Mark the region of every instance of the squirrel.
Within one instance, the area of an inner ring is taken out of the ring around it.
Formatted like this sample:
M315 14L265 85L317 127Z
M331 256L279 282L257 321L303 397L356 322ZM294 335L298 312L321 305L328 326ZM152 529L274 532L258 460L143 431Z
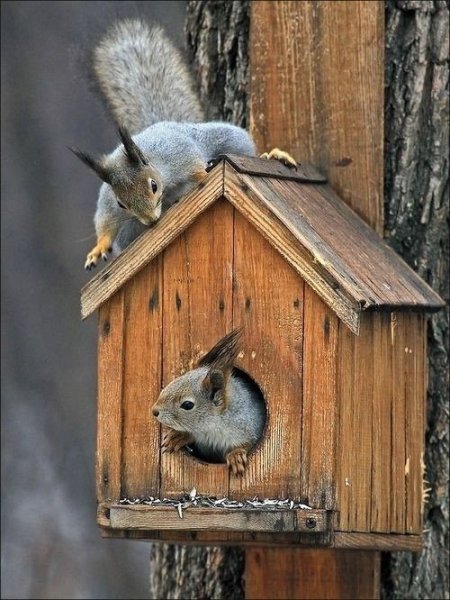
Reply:
M235 329L217 342L212 349L199 360L196 368L175 379L162 390L152 410L153 414L161 423L169 428L163 439L162 446L164 452L174 452L191 445L201 457L212 462L226 462L229 468L235 476L243 476L246 467L248 452L256 445L262 435L266 420L266 408L262 394L256 383L244 372L233 366L239 352L238 343L243 330Z
M163 212L198 185L207 175L208 166L220 155L228 153L256 156L255 144L248 132L242 128L223 122L204 122L204 114L189 71L178 51L159 26L150 26L141 20L127 19L112 26L94 49L92 60L93 72L117 123L121 144L111 153L97 158L74 147L69 149L102 179L94 220L97 242L86 258L85 267L88 271L97 265L100 258L106 259L113 248L120 252L147 228L157 221ZM276 148L262 157L281 160L289 166L296 168L296 162L290 155Z

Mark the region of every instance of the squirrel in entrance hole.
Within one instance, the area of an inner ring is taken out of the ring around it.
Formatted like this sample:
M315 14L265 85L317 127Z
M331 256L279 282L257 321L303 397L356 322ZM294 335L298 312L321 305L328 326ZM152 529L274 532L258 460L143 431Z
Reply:
M191 446L198 457L210 462L226 462L229 468L235 476L243 476L246 467L248 452L254 447L261 437L266 419L266 409L262 393L254 381L245 373L233 365L239 352L238 345L242 330L234 330L221 339L207 354L200 359L196 368L177 378L164 388L152 410L153 414L161 423L169 428L162 441L163 452L172 452L181 450L184 446Z
M117 123L121 143L112 153L97 157L78 149L70 148L103 182L100 190L94 219L97 238L97 243L87 255L84 268L91 270L102 257L105 261L114 246L119 253L144 231L155 223L167 209L207 178L209 168L218 156L225 154L256 156L256 147L249 133L242 128L225 122L205 122L205 114L188 68L182 55L159 26L152 26L138 19L126 19L113 25L96 45L92 57L92 70L99 87ZM296 168L296 162L287 152L275 148L261 157L279 160L291 168Z

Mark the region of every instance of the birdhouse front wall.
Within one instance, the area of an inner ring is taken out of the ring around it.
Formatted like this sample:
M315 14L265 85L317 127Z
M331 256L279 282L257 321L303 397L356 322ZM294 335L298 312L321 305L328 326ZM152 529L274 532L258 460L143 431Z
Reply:
M194 488L202 495L240 499L258 497L298 499L315 508L335 510L335 528L344 532L420 533L424 391L423 316L417 313L367 314L361 320L361 335L355 336L282 257L225 198L214 204L100 308L99 325L97 480L100 525L109 528L108 507L123 498L154 497L179 497ZM243 479L230 475L225 464L206 464L185 453L161 454L161 427L150 411L162 387L191 368L218 339L237 326L243 326L242 351L237 364L259 384L267 403L268 419L262 441L252 453Z

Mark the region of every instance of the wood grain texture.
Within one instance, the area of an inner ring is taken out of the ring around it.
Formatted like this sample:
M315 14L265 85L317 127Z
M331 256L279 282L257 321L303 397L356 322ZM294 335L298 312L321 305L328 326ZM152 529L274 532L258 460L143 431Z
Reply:
M97 402L97 437L96 460L96 489L98 502L120 500L121 488L122 418L123 354L124 308L123 292L121 291L99 310L98 335L98 379Z
M424 437L425 394L424 316L417 313L398 312L389 314L379 313L365 314L361 322L361 335L357 338L340 326L338 342L338 396L339 410L337 446L338 467L336 507L339 513L338 531L360 531L420 535L422 531L422 492Z
M360 308L360 301L353 298L342 290L333 275L317 261L312 253L301 245L297 237L287 229L281 221L272 214L271 193L262 196L249 178L241 179L226 165L225 169L226 175L225 196L252 225L256 228L296 271L331 307L342 320L357 334L359 330Z
M254 157L226 154L228 155L221 155L218 159L225 159L237 172L260 177L270 177L280 179L287 179L307 183L326 183L326 179L313 165L298 164L296 168L287 167L281 161L275 160L261 160L260 158Z
M338 374L339 432L337 450L339 477L337 483L337 507L340 517L337 529L345 531L370 531L372 503L389 503L389 498L384 497L373 498L372 493L372 463L374 450L383 451L380 447L374 448L373 439L375 435L372 424L372 414L380 412L375 408L374 385L374 377L383 378L384 372L375 370L373 350L374 346L373 315L364 315L361 324L361 337L349 336L344 328L340 328L338 343ZM377 472L377 481L385 477L390 478L389 471L381 473ZM382 426L390 419L390 413L385 413Z
M305 286L303 374L302 434L301 487L301 496L307 504L316 508L333 508L335 500L336 464L335 439L336 435L335 427L337 405L336 382L336 361L339 320L309 286Z
M384 6L382 2L259 2L251 2L250 69L250 128L261 151L277 146L287 150L299 160L316 164L345 201L379 232L383 232L383 179L382 170L383 148L383 98ZM324 554L318 551L305 554L300 550L279 552L259 548L246 552L246 597L251 598L379 598L379 575L380 555L376 553L352 553L329 551Z
M380 236L349 208L329 185L301 183L273 178L241 176L242 180L297 239L313 258L313 262L322 266L328 276L363 310L390 308L395 306L439 308L443 306L443 300L384 242Z
M413 534L422 533L423 503L422 499L423 491L423 464L425 447L425 406L426 398L423 394L424 380L424 347L423 340L425 336L424 315L416 314L405 314L405 321L405 394L406 398L405 407L405 452L406 458L405 469L406 491L406 533Z
M393 371L391 344L391 316L387 313L377 313L372 316L373 330L373 398L372 421L372 475L371 514L370 531L375 532L387 532L392 530L391 519L391 487L392 451L391 447L392 439L392 380L397 376ZM400 435L401 430L397 430L394 435Z
M258 548L246 553L246 570L253 575L246 578L246 590L245 597L250 600L299 599L312 600L335 599L372 599L378 597L378 588L379 556L371 552L344 550L337 552L333 550L298 550L294 552L283 551L273 548ZM280 561L280 553L284 559Z
M357 2L335 1L308 2L288 1L271 2L260 1L251 3L250 60L250 127L261 152L276 145L287 150L298 160L313 163L325 174L330 183L346 201L371 225L381 233L383 228L383 147L384 35L384 3L377 1L361 1Z
M155 226L136 240L108 266L95 276L82 290L82 317L85 318L110 297L136 273L158 255L197 218L209 206L220 198L223 192L253 223L291 263L320 296L345 320L357 322L360 311L374 308L390 310L399 306L435 310L444 306L443 300L353 211L348 207L330 186L317 183L305 183L272 177L253 176L237 172L232 168L221 163L215 167L202 185L166 213ZM239 170L254 172L257 164L261 164L260 171L267 172L267 160L240 157ZM261 206L268 210L261 216ZM295 239L293 250L289 238Z
M233 254L233 209L228 202L220 201L210 208L164 251L163 318L164 339L163 386L190 369L195 367L196 361L232 328L232 276ZM188 492L195 486L199 494L221 496L228 494L228 471L225 464L210 464L202 462L182 452L171 455L165 453L161 457L161 495L166 496L179 496L181 492Z
M122 493L124 497L154 496L159 494L160 486L160 477L158 459L160 448L160 428L150 409L159 395L161 382L162 350L162 308L161 304L162 286L161 258L158 257L138 273L123 287L125 309L124 320L126 325L124 332L123 393L122 466Z
M166 212L154 227L145 232L131 244L112 262L93 277L83 288L81 294L81 313L83 319L87 317L109 298L141 269L160 253L209 206L222 195L223 183L223 165L218 165L198 187Z
M243 326L242 345L246 350L239 363L259 384L267 400L268 418L266 429L261 445L250 457L249 464L242 480L230 479L230 495L238 497L297 497L300 493L302 373L303 315L303 281L286 263L283 259L240 213L236 212L234 223L235 255L235 278L233 298L233 326Z
M392 379L392 416L391 420L392 426L392 461L391 480L392 484L391 518L392 530L398 532L405 532L406 514L405 464L406 459L405 435L395 435L405 426L406 412L406 401L405 392L406 386L404 365L406 337L404 316L395 312L390 315L391 325L390 331L391 337L392 367L395 375Z
M162 507L117 505L110 508L111 527L115 529L170 530L194 530L198 531L205 530L213 532L220 531L240 531L269 532L280 533L297 531L313 535L327 531L330 527L330 520L329 515L326 511L312 510L269 510L247 509L243 510L219 508L194 507L184 510L181 519L175 507Z

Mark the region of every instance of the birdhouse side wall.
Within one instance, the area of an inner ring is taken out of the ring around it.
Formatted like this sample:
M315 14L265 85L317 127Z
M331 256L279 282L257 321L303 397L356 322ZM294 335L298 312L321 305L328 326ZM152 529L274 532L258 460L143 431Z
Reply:
M339 328L337 377L338 393L338 418L336 451L337 471L336 506L339 516L337 528L341 531L420 534L422 530L422 494L426 391L426 352L425 317L419 312L366 313L362 315L360 335L355 337L345 326Z

